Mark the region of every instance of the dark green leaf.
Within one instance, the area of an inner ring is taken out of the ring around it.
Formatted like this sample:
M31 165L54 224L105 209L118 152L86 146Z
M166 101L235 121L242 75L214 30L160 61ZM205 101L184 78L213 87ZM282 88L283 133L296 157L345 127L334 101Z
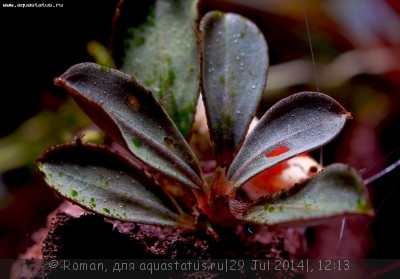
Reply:
M149 88L162 103L164 108L168 113L184 136L188 137L193 119L199 92L198 83L198 49L196 33L197 11L197 0L156 0L146 22L137 27L130 30L131 38L126 41L125 58L121 70L132 75Z
M72 67L60 77L56 79L56 84L65 87L71 94L77 102L96 124L117 142L129 149L135 156L157 170L187 185L197 188L202 187L201 172L194 154L177 128L150 92L130 76L119 71L106 68L93 63L82 63Z
M349 113L337 102L333 99L325 94L313 92L301 92L293 95L280 101L267 111L253 130L246 139L229 169L227 175L228 180L233 184L233 187L238 187L243 184L252 177L266 169L294 156L317 148L331 141L343 128L347 119L351 117Z
M63 196L72 201L90 210L111 218L151 224L166 225L178 225L178 215L169 208L164 200L155 194L153 182L146 178L143 171L134 167L129 161L114 151L104 146L84 144L68 144L54 147L46 151L36 162L38 169L43 175L47 184Z
M330 218L359 214L373 216L373 212L366 189L361 178L355 170L346 165L340 164L333 164L320 172L316 176L302 184L296 186L288 192L296 192L291 195L278 194L273 198L265 202L252 207L248 210L243 219L250 222L269 225L299 225L307 226L325 222Z
M210 12L201 21L202 41L201 47L202 59L201 71L202 91L211 133L211 137L220 165L229 165L236 149L242 142L247 132L264 89L267 76L268 60L268 51L266 42L262 34L256 25L247 19L237 14L216 12Z

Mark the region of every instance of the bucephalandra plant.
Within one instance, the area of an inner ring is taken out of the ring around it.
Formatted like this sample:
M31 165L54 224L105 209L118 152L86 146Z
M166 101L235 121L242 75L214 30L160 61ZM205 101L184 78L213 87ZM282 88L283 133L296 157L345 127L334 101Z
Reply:
M146 24L132 32L136 43L126 56L127 61L119 71L92 63L83 63L73 66L55 80L55 84L65 88L93 121L116 143L123 147L124 152L118 151L107 145L91 144L80 140L55 146L44 152L35 163L48 185L67 199L89 210L113 219L166 226L175 226L190 230L206 229L217 236L219 227L234 226L244 222L267 225L307 225L337 217L356 214L373 215L368 195L361 178L355 170L345 164L335 164L328 166L310 178L296 183L290 188L253 200L247 198L237 191L253 177L283 161L317 148L329 142L341 131L350 115L339 103L325 94L314 92L297 93L280 101L268 110L250 133L246 136L266 82L268 63L268 50L264 37L254 23L240 15L211 11L202 18L198 29L187 23L196 21L196 1L165 1L156 1ZM189 130L199 90L204 101L212 146L215 154L216 166L213 174L204 174L199 161L187 141ZM174 41L166 35L185 37L189 42ZM200 55L200 67L193 65ZM180 20L178 25L174 25L174 19ZM189 20L182 23L183 16ZM126 72L134 73L135 78Z

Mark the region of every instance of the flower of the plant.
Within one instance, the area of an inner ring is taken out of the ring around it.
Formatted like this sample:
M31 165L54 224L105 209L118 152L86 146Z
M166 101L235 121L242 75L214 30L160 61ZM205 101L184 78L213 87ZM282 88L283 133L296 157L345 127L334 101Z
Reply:
M111 139L125 149L125 154L118 152L107 146L78 142L59 145L49 149L37 161L37 166L49 186L71 201L105 216L121 220L194 229L203 227L234 225L238 222L250 222L269 225L288 224L308 221L312 222L350 214L373 214L362 180L354 169L342 164L335 164L327 167L312 178L295 184L290 189L252 201L245 201L237 197L237 190L253 177L283 161L317 148L332 140L342 129L350 115L339 103L325 94L313 92L297 93L278 102L266 112L248 136L246 135L266 82L268 63L268 50L264 37L255 24L243 17L233 13L209 12L202 20L200 26L200 84L205 106L211 140L217 164L214 175L205 178L198 160L184 137L152 92L130 75L92 63L83 63L73 66L54 81L58 85L64 87L87 114ZM153 179L147 172L160 174L164 179ZM164 78L159 78L160 85L167 89Z

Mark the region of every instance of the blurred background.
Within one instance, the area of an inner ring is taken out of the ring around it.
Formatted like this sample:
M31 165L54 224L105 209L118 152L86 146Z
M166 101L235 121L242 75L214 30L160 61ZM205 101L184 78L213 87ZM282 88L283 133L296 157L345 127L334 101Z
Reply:
M260 27L268 42L270 57L270 68L266 89L258 110L259 116L279 99L294 93L307 90L325 92L337 100L354 116L341 135L322 149L322 163L326 165L336 162L348 163L360 171L367 184L376 213L375 220L357 218L308 229L307 234L310 247L310 258L381 258L400 259L400 229L394 226L399 219L400 179L400 168L394 169L375 179L368 179L400 160L400 2L396 0L323 0L319 1L303 0L239 0L221 1L203 0L202 11L216 9L240 13L250 18ZM53 85L52 80L75 63L86 61L99 61L103 48L109 45L115 8L118 1L60 0L64 7L55 9L39 8L12 9L2 7L1 25L2 57L2 87L0 101L0 258L16 258L32 241L31 234L45 224L47 214L59 204L60 200L38 178L33 167L34 159L47 147L70 140L78 130L91 123L63 91ZM321 150L316 150L311 153L319 162Z

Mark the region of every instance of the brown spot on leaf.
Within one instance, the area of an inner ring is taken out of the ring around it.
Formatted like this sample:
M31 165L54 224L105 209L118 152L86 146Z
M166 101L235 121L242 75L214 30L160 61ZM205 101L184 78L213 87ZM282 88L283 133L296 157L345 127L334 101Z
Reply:
M176 143L174 143L173 139L172 139L169 137L164 137L164 143L169 149L173 149L175 147Z
M126 102L129 107L135 112L139 112L141 107L141 105L139 101L135 96L130 95L126 97Z

